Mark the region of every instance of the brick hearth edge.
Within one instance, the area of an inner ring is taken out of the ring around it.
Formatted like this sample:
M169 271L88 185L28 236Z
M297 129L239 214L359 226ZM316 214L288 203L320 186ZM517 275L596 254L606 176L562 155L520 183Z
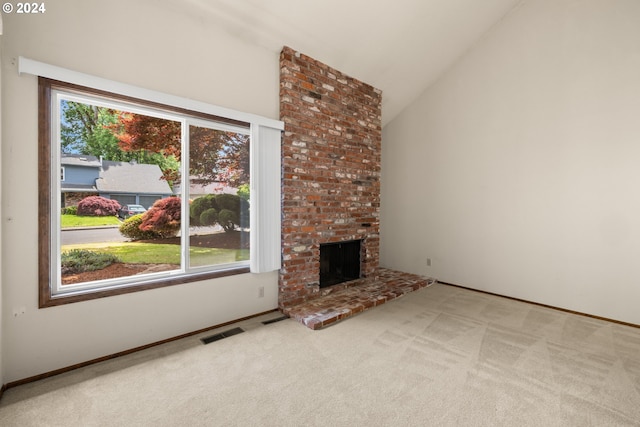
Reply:
M350 286L336 292L284 309L283 313L313 330L322 328L403 296L409 293L429 286L435 283L434 279L388 269L379 268L374 276L349 282Z

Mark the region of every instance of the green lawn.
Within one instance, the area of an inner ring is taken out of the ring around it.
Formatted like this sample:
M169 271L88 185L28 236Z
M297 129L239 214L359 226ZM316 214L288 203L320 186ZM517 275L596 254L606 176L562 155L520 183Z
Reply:
M61 228L84 227L91 227L113 225L120 225L121 223L119 219L115 216L82 216L63 214L61 217Z
M116 256L124 263L176 264L180 266L180 245L131 242L106 242L104 243L91 243L85 244L65 245L61 247L61 251L63 252L73 249L83 249L112 254ZM249 249L227 249L192 247L190 250L190 256L192 267L200 266L221 264L249 259Z

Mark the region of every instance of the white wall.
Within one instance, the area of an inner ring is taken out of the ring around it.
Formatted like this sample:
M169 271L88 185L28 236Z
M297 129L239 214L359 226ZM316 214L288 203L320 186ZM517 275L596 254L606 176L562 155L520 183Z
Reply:
M180 2L170 2L113 0L109 1L56 0L46 3L47 11L40 15L4 15L2 43L2 210L2 265L7 266L2 273L2 359L5 383L21 379L267 310L277 308L277 273L235 276L38 310L37 277L37 195L37 82L34 76L18 76L15 58L20 56L117 81L272 118L278 119L278 52L251 45L196 16L186 15ZM26 314L14 318L9 315L15 307L26 307ZM265 286L265 298L258 298L259 286Z
M445 281L487 291L628 322L640 324L640 190L640 2L633 0L527 0L502 21L433 86L383 130L381 263L385 266L429 275ZM426 267L426 257L432 258L432 267Z
M4 379L3 350L3 335L2 331L3 321L3 290L2 247L0 243L0 389L4 383ZM2 230L4 221L1 219L4 218L1 200L2 200L2 150L0 150L0 242L2 242ZM0 84L0 147L2 147L2 106L3 102L2 93L2 85ZM2 44L0 40L0 83L2 77ZM3 30L3 19L0 14L0 39L1 41Z

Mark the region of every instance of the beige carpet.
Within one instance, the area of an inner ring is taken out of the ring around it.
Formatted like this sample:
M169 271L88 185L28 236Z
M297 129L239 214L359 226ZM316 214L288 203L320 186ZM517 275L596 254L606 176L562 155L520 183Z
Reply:
M247 331L204 346L194 337L8 390L0 403L0 426L486 426L640 426L640 329L619 325L440 284L436 284L322 330L313 331L290 319L263 326L261 320L278 317L278 312L238 324Z

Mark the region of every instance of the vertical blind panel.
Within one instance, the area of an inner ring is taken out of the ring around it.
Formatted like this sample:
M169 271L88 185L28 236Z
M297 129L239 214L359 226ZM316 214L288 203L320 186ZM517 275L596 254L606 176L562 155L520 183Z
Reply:
M251 261L250 268L252 273L261 273L278 270L281 265L281 130L262 125L252 125L251 134L251 205L250 209L251 239Z

